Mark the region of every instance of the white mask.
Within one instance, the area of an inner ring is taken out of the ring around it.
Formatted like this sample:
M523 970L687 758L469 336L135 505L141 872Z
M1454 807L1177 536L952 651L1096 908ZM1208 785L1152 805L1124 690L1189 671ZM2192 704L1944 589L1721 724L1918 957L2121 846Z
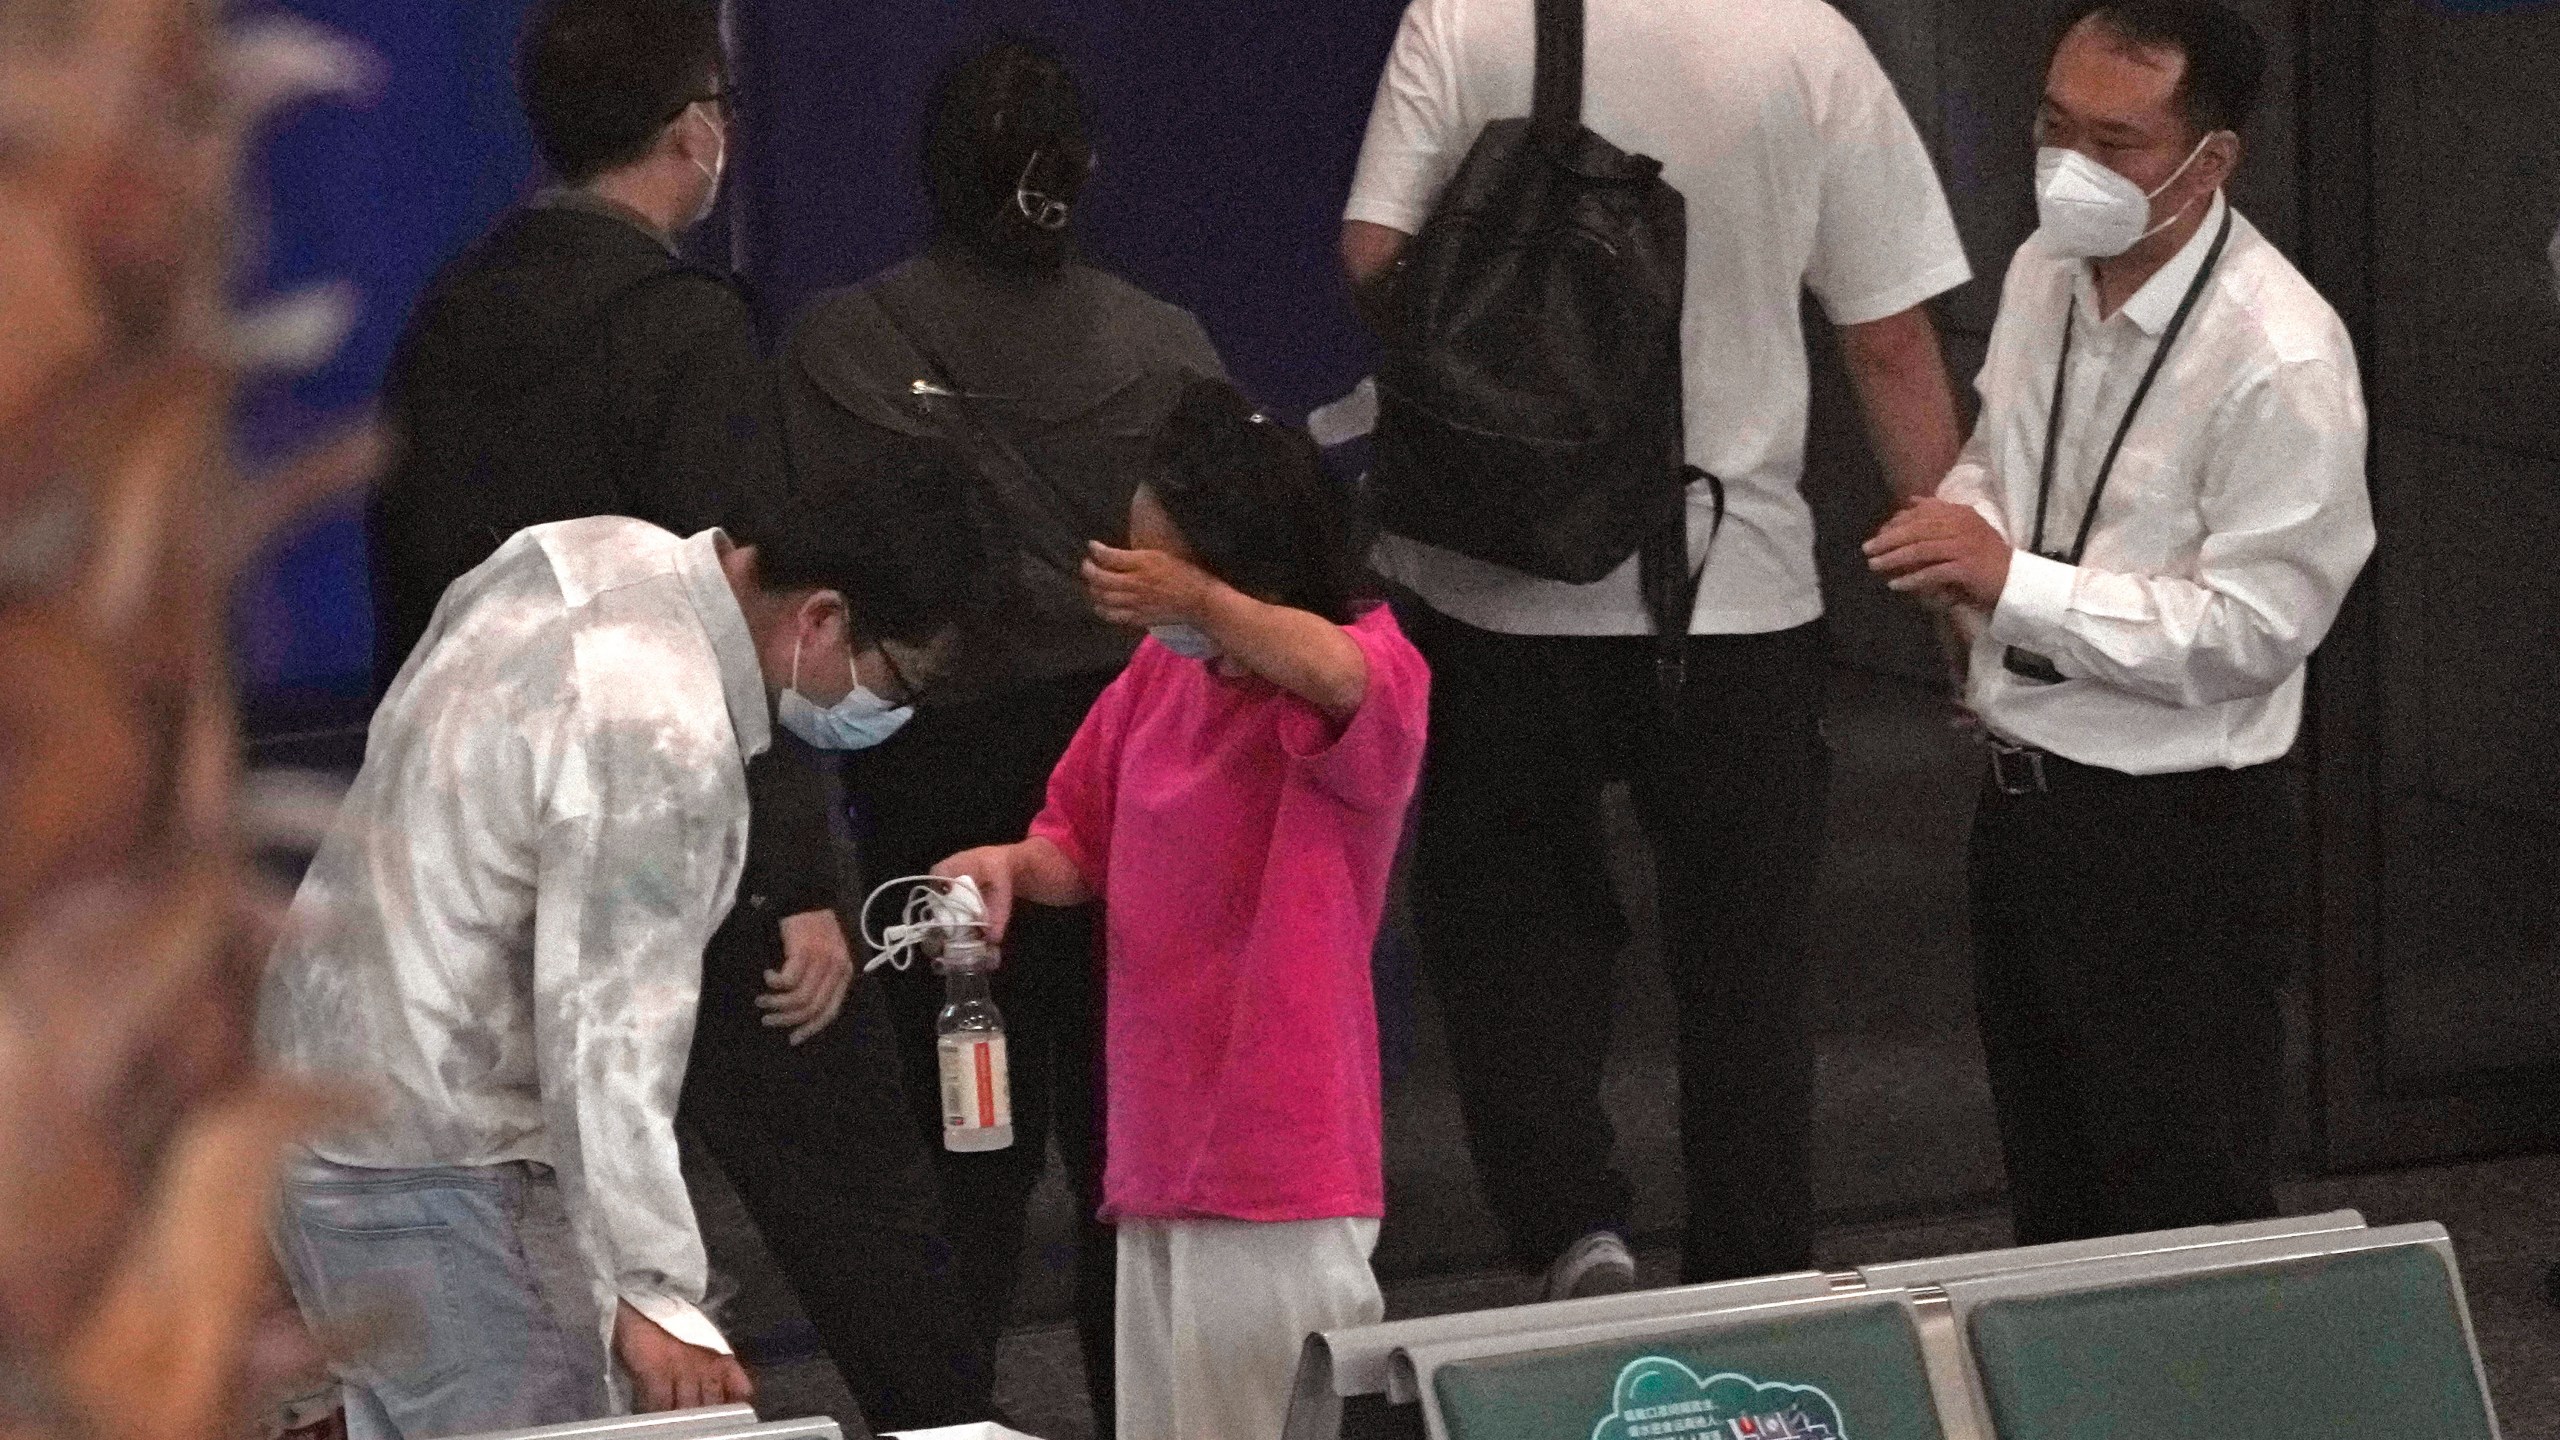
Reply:
M2041 242L2053 252L2070 258L2099 259L2116 257L2178 222L2187 207L2156 225L2150 224L2150 202L2178 181L2214 136L2207 135L2161 187L2145 194L2135 183L2079 151L2047 146L2038 151L2037 190Z
M715 137L715 160L707 167L696 158L692 163L711 183L688 228L699 225L709 218L716 206L725 169L725 127L710 118L705 111L706 123L710 123ZM697 105L706 105L710 102L696 102Z

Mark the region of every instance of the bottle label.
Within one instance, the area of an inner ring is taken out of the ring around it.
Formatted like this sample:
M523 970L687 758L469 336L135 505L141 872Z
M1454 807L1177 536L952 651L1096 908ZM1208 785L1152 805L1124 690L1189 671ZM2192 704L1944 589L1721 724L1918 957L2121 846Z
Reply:
M946 1130L979 1130L1006 1127L1012 1123L1005 1039L1001 1034L943 1036L939 1043L939 1066Z

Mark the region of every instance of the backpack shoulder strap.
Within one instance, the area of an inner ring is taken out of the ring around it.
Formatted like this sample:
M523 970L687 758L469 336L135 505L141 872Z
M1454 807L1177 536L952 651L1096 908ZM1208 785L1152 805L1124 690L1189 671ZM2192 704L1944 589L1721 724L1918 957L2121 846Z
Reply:
M1554 134L1570 134L1582 125L1584 102L1585 0L1536 0L1536 73L1532 122L1537 129Z
M1646 537L1639 549L1639 580L1644 602L1655 633L1655 669L1665 725L1676 725L1680 718L1680 699L1686 685L1690 627L1708 561L1704 557L1693 566L1689 559L1688 486L1699 483L1708 485L1712 508L1707 548L1710 557L1726 516L1726 488L1721 478L1690 464L1681 468L1681 483L1669 496L1670 513Z

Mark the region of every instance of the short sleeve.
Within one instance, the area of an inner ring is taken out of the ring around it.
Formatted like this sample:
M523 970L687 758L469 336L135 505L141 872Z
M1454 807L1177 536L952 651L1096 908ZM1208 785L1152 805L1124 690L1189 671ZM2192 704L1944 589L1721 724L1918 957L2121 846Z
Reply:
M1865 324L1898 314L1971 280L1971 270L1933 162L1898 95L1865 43L1852 31L1842 36L1842 54L1820 103L1816 124L1822 155L1822 177L1815 247L1805 280L1835 326Z
M1346 804L1365 810L1401 809L1410 799L1419 779L1428 720L1430 676L1426 663L1384 606L1345 629L1367 660L1368 680L1360 708L1346 721L1335 721L1311 705L1291 700L1279 726L1281 744L1301 772Z
M1093 890L1100 891L1107 873L1111 834L1115 820L1120 755L1139 686L1148 667L1144 652L1099 696L1051 774L1043 809L1030 825L1029 836L1050 841L1063 852Z
M1442 0L1414 0L1406 12L1377 91L1344 218L1385 226L1411 235L1419 232L1476 137L1465 129L1460 102L1458 71Z

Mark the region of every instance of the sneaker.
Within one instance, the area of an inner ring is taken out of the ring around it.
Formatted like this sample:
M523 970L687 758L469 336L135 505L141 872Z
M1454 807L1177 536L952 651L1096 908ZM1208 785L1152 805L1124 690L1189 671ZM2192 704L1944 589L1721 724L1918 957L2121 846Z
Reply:
M1545 1281L1545 1297L1549 1302L1628 1292L1638 1288L1635 1260L1624 1239L1614 1231L1600 1230L1585 1235L1565 1250L1549 1269Z

